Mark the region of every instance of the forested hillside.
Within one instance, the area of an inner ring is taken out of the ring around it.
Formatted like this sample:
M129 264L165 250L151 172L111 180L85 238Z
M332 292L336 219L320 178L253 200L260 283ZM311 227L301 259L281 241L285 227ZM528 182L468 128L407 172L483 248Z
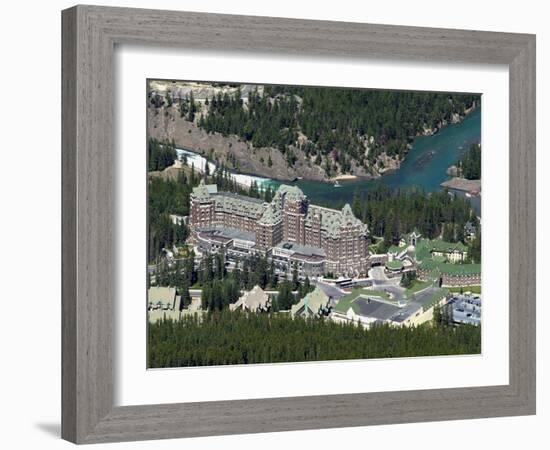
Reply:
M247 95L243 95L239 87L229 92L221 90L209 97L197 99L189 95L174 100L168 92L163 100L157 95L150 98L150 108L177 116L171 120L184 120L211 135L217 133L228 139L235 136L249 145L248 152L252 158L257 149L271 149L280 154L277 158L270 150L261 154L261 165L266 169L279 165L285 165L291 168L297 165L301 168L299 173L306 178L318 179L319 174L307 167L320 167L326 178L347 174L377 176L386 170L396 168L405 156L412 140L416 135L433 133L446 124L458 121L473 107L480 104L478 95L380 90L306 87L272 85L253 90L247 88ZM240 152L236 160L246 167L246 157ZM235 155L229 144L222 152ZM181 134L180 140L191 141L191 137ZM161 126L162 120L157 119L154 126ZM256 166L257 174L266 173ZM197 142L206 142L203 135ZM163 126L174 127L169 121ZM196 131L188 128L190 135Z
M306 151L306 155L326 155L332 152L336 162L343 168L343 172L349 171L351 160L363 165L366 159L372 163L382 151L391 156L403 157L411 138L425 131L437 129L445 122L451 122L455 114L463 114L465 110L471 107L477 96L418 92L404 92L398 91L281 86L266 86L261 96L257 91L249 93L246 104L242 101L240 90L232 96L219 94L210 100L208 111L198 123L200 127L227 135L235 133L258 147L273 146L284 152L292 152L292 146L297 144ZM365 140L372 136L374 140L371 145Z

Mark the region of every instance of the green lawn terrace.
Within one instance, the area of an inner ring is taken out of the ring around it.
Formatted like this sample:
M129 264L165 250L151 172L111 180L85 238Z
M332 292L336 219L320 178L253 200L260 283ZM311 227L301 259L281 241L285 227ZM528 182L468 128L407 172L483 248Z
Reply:
M354 322L368 327L374 323L385 323L396 326L409 326L418 325L432 320L434 306L446 304L449 294L449 290L438 287L432 282L424 281L416 281L410 289L404 289L400 292L394 290L390 293L389 291L374 290L369 288L358 288L340 299L331 313L332 320L339 322Z
M452 293L467 294L465 293L476 294L481 294L482 292L481 285L469 285L467 286L462 286L448 287L447 289Z

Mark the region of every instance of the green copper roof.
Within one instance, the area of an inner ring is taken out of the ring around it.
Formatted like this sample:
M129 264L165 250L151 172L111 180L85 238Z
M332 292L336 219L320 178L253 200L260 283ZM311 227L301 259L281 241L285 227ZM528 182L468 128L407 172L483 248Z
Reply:
M415 248L414 255L415 259L418 261L422 261L426 259L430 258L431 254L430 253L429 242L431 241L423 239L422 238L417 244Z
M420 239L415 247L414 256L416 260L420 262L434 259L437 262L443 263L441 258L436 256L432 257L432 252L443 253L450 253L454 251L467 252L468 248L462 242L455 243L451 243L438 239L431 240L427 239Z
M259 221L261 224L272 225L277 223L282 220L282 211L273 204L270 204L266 209L263 214Z
M256 198L223 192L217 192L214 185L205 185L202 180L200 185L193 189L192 198L201 202L214 201L216 212L222 212L247 216L257 220L261 223L270 225L282 222L282 196L287 200L294 201L307 200L301 189L295 186L280 185L270 205ZM312 226L316 220L320 220L321 229L328 237L335 238L340 237L341 228L347 226L358 226L363 234L368 234L368 226L355 217L349 204L345 204L341 211L314 205L308 205L305 221L307 226Z
M264 207L263 203L249 197L237 195L231 195L226 194L222 195L217 195L214 197L215 201L215 208L216 212L223 212L247 216L256 219L260 218L264 212Z
M440 301L449 294L448 290L444 288L440 288L435 292L427 298L423 300L422 305L423 312L429 309Z
M379 298L388 301L390 300L388 296L385 292L372 290L364 288L356 288L350 293L340 299L334 309L338 312L344 314L345 314L351 306L353 309L353 302L358 298Z
M347 205L340 211L314 205L310 205L308 209L308 213L306 217L306 224L311 226L315 216L319 216L321 219L321 229L327 233L329 237L339 237L341 227L347 225L359 225L364 233L368 232L367 226L354 216L350 206Z
M297 201L305 199L306 197L302 190L296 186L287 185L281 184L276 192L276 196L280 196L284 195L287 200Z
M449 253L455 251L459 251L463 252L467 251L467 247L460 242L456 243L451 243L443 241L444 240L435 239L430 241L431 250L436 252Z
M309 309L313 314L317 314L321 309L326 307L329 301L329 297L327 295L322 289L317 286L314 290L306 295L300 302L295 305L291 306L291 313L294 315L302 309Z
M345 219L346 218L355 219L355 217L352 210L350 205L347 202L344 207L342 209L342 213Z
M201 201L205 201L210 200L210 196L211 192L213 193L217 192L217 186L215 185L205 185L204 180L201 180L199 186L193 188L192 194L192 198ZM214 189L210 186L214 186L216 189Z
M386 263L386 267L392 270L398 270L403 268L403 264L401 261L397 260L391 260L393 261L389 261Z
M407 246L400 246L391 245L388 250L388 253L391 253L398 254L402 252L407 250Z

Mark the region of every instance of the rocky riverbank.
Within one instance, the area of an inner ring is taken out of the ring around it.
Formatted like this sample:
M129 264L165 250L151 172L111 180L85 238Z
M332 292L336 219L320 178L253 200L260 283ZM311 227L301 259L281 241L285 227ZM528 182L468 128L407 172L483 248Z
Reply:
M457 177L453 177L453 178L442 183L441 182L441 186L446 188L464 191L473 195L477 195L481 193L481 180L470 180L463 178Z

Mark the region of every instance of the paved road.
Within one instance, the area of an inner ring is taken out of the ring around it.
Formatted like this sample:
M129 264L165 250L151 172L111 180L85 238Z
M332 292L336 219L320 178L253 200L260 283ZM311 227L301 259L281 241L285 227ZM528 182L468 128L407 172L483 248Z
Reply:
M388 278L385 273L383 267L373 267L369 272L369 276L372 280L373 289L383 289L388 290L393 293L398 293L404 291L400 286L400 277Z
M369 278L373 280L374 281L383 281L388 280L384 270L384 267L380 266L378 266L370 269L368 273Z
M339 299L345 295L347 293L343 291L337 287L322 281L316 281L312 283L320 287L328 296L333 298L334 299Z

